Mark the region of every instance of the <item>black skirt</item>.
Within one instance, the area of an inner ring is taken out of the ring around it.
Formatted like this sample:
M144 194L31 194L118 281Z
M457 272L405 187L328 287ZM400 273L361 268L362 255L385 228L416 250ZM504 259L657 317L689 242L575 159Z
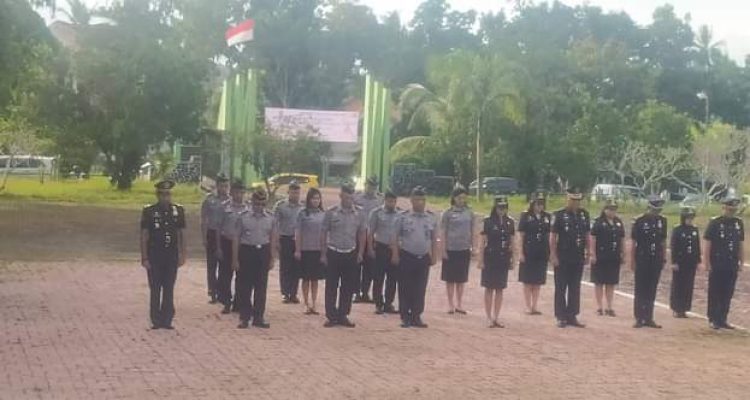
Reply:
M315 280L321 280L325 278L325 266L320 262L321 252L319 251L301 251L301 278L308 281Z
M471 250L464 250L460 251L447 251L448 257L447 261L444 259L442 264L441 279L446 282L451 283L466 283L468 280L468 274L471 255Z
M510 268L510 259L509 255L499 254L495 252L485 249L484 254L484 267L481 272L481 286L490 289L504 289L507 287L508 277L508 272Z
M595 284L604 285L614 285L619 284L621 264L619 260L609 260L601 261L597 260L597 263L591 268L590 277L590 281Z
M519 281L525 284L532 285L544 285L546 282L548 266L548 262L545 260L535 260L527 258L526 262L519 263Z

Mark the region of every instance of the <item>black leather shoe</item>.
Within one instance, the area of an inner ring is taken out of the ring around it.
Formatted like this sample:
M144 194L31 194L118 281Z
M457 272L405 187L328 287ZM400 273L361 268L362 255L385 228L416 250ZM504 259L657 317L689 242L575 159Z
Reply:
M263 320L254 320L252 324L253 327L261 328L262 329L266 329L270 328L270 324L266 322Z
M412 327L413 326L417 328L426 328L429 326L420 319L422 318L416 317L412 323Z
M710 322L709 325L711 329L717 330L721 329L721 325L717 323L713 322Z
M163 329L172 330L176 329L171 325L162 325L161 328Z
M343 319L339 321L339 325L344 326L342 327L353 328L357 325L346 318L343 318Z
M328 321L327 319L323 326L327 328L329 328L337 326L337 322L329 319Z
M399 314L399 311L394 308L393 305L388 305L386 306L385 307L385 313L390 314Z
M353 300L353 303L363 303L363 298L360 294L356 294Z
M378 305L376 308L375 314L380 315L384 314L385 311L383 306Z
M643 321L637 320L633 326L633 328L640 328L644 327L644 325Z
M229 304L225 304L221 312L223 314L230 314L231 312L231 306Z
M652 321L646 321L644 324L644 326L651 328L660 329L663 327L655 322L656 321L650 320Z
M604 316L604 310L600 309L599 308L596 312L598 316Z
M556 325L557 325L558 328L565 328L567 326L567 322L563 320L558 320Z
M249 326L249 321L241 321L239 325L236 327L239 329L247 329Z
M299 298L295 296L296 297L292 297L290 301L291 301L292 304L300 304L300 302Z
M218 302L217 297L216 295L212 294L210 296L209 304L216 304Z
M149 328L152 330L157 330L161 328L161 326L157 325L153 325Z
M734 330L737 328L725 322L721 324L720 323L720 327L724 329Z
M411 327L411 322L408 320L402 320L401 324L401 328L407 328Z
M615 312L613 309L607 309L609 310L605 310L605 315L611 317L616 317L616 313Z
M578 321L576 318L573 318L567 321L567 325L578 328L585 328L586 326L586 325Z
M289 296L285 295L283 295L282 298L282 303L285 304L291 304L291 300Z

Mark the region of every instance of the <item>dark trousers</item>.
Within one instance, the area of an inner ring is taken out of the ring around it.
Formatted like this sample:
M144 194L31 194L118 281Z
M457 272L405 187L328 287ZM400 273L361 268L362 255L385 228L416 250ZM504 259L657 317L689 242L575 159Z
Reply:
M391 251L388 245L381 243L375 243L375 256L373 272L374 277L373 282L373 299L378 306L392 306L395 297L398 278L397 273L398 268L391 263Z
M161 260L151 257L149 259L151 266L147 273L150 292L150 317L153 326L170 326L172 322L175 312L173 297L174 288L177 272L177 257L171 257Z
M325 288L325 301L326 317L332 321L336 321L346 318L351 311L352 297L356 289L358 273L357 262L357 252L353 251L349 253L341 253L327 249L326 287Z
M725 324L728 316L738 274L736 269L717 269L713 267L709 275L708 302L707 316L710 322L721 324Z
M281 294L296 299L298 291L300 277L300 273L298 263L294 257L295 249L295 240L293 236L280 236L280 252L279 256L280 260L280 272L279 274Z
M670 297L670 307L674 312L681 313L687 312L691 310L695 277L697 267L697 263L679 263L677 271L673 271L672 277Z
M222 236L221 241L221 248L222 256L219 261L219 269L217 287L217 295L219 302L225 305L230 305L232 301L232 291L231 286L234 273L232 266L232 241L228 238ZM235 283L235 293L237 286L235 281Z
M424 311L426 290L429 278L430 260L428 255L418 256L402 250L400 252L398 292L399 294L399 307L402 321L412 321L419 318Z
M265 312L270 256L270 246L266 245L258 247L247 245L241 245L239 252L239 260L240 266L237 276L238 283L237 300L239 305L240 321L249 321L252 317L255 322L263 321Z
M217 254L216 239L217 231L213 229L208 229L206 233L206 242L207 244L206 248L207 270L207 282L208 294L214 296L218 295L218 277L217 275L219 263L220 262Z
M554 270L555 290L555 303L554 308L555 316L558 320L567 321L574 319L580 313L580 294L581 280L583 272L583 263L578 261L572 262L560 262L560 265Z
M358 286L357 291L363 296L369 295L370 289L372 284L375 277L375 260L369 257L365 257L359 267ZM364 254L368 254L369 250L366 246ZM375 293L373 293L373 298L375 297Z
M637 321L649 322L654 320L654 306L658 285L663 267L663 263L657 261L643 260L636 260L634 297L634 316Z

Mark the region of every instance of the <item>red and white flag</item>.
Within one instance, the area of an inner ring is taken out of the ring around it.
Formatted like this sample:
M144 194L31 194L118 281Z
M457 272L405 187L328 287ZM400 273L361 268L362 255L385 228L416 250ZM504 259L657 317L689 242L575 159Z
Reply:
M250 19L228 29L225 34L225 38L229 47L242 43L252 41L254 34L254 20Z

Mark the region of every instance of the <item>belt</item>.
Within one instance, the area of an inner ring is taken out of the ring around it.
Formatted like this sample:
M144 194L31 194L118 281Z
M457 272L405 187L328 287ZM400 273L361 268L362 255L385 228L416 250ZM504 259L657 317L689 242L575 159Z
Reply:
M293 235L280 235L281 238L294 239L295 239L295 236Z
M269 245L268 243L264 244L246 244L242 243L241 246L246 247L248 247L256 249L261 249L268 246Z
M356 249L356 247L351 249L340 249L333 246L328 246L328 249L334 252L342 254L346 254L354 252Z
M390 244L377 241L375 241L375 245L378 246L384 246L389 247L390 245Z
M422 255L416 255L412 253L405 250L401 249L401 251L412 257L417 258L415 259L421 260L428 257L430 253L426 253Z

